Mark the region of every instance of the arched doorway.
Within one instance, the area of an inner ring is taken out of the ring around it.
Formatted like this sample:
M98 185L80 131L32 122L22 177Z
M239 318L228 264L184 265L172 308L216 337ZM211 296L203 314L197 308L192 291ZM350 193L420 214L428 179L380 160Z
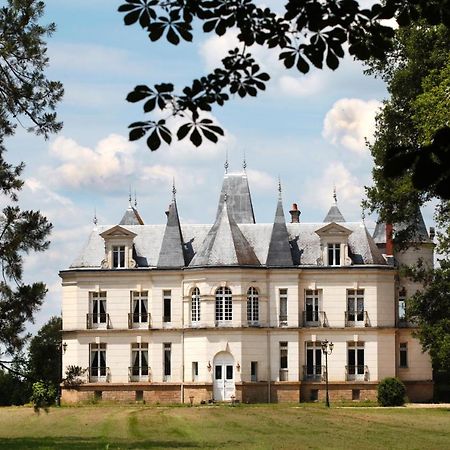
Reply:
M219 401L230 401L231 397L235 395L234 366L234 357L228 352L219 352L214 358L213 385L214 400Z

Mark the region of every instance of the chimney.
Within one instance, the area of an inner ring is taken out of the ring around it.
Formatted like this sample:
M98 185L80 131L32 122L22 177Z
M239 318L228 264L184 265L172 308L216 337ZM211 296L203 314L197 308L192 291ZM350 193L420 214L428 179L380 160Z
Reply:
M298 205L295 203L293 203L292 208L289 212L291 216L291 223L299 223L299 218L301 213L298 209Z
M389 256L393 256L393 226L391 223L387 223L386 226L386 255Z
M434 227L430 227L429 236L431 240L434 240L435 236L435 229Z

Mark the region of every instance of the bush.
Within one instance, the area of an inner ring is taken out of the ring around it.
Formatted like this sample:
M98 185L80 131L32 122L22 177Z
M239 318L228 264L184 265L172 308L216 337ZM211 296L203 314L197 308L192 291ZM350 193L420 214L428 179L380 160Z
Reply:
M378 401L381 406L402 406L405 402L406 388L403 382L397 378L389 377L382 380L378 385Z
M42 381L34 383L32 387L32 395L30 399L34 406L35 411L39 412L41 408L47 412L49 406L54 405L56 400L57 394L57 389L53 386Z

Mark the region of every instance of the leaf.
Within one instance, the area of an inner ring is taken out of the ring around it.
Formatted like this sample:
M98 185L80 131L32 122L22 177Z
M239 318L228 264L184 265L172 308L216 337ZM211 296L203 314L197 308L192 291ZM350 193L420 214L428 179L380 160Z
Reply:
M153 110L155 108L156 104L156 97L152 97L145 103L143 108L144 112L149 112Z
M163 126L160 126L159 128L160 134L163 140L169 145L170 145L172 140L172 136L170 131L167 127Z
M153 151L157 150L159 148L161 144L161 140L158 134L158 130L159 129L155 128L147 140L147 146Z
M125 15L123 19L126 26L131 25L136 22L139 18L140 12L139 10L135 10Z
M149 96L153 93L152 92L148 86L143 85L139 85L134 88L134 90L127 95L126 100L133 103L140 101Z
M298 55L298 60L296 66L299 71L303 73L307 73L309 70L309 66L305 59L300 55Z
M201 135L198 130L195 126L190 136L190 139L193 144L197 147L199 147L200 146L202 142L202 138Z
M180 41L179 37L175 32L172 26L170 26L166 36L168 41L174 45L178 45Z
M144 129L142 128L136 128L132 130L131 130L129 134L129 139L130 141L134 141L139 139L143 137L146 133Z
M217 144L218 138L214 133L210 131L206 128L202 128L202 132L206 139L207 139Z
M333 70L335 70L338 68L339 64L339 60L333 52L329 49L328 48L326 59L326 63L329 68Z
M183 124L178 130L177 134L178 140L180 140L184 139L189 132L192 125L191 123L186 123L188 124Z

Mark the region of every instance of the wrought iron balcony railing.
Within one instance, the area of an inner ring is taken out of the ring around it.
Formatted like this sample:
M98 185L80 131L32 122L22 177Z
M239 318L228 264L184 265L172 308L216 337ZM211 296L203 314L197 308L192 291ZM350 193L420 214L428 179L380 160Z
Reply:
M282 381L288 381L288 369L280 369L279 374L279 380Z
M349 381L369 381L369 373L368 366L366 365L347 365L346 368L346 380Z
M90 367L88 368L88 372L89 382L109 382L110 380L110 368L105 366L95 367Z
M325 312L323 311L303 311L303 326L306 327L327 327L329 326L327 317Z
M130 382L147 381L151 381L151 370L149 366L131 366L133 367L128 367L128 371L129 379Z
M350 327L360 326L363 327L369 327L371 326L369 316L367 312L368 311L362 310L360 311L346 311L345 314L345 326Z
M107 329L111 328L111 324L109 314L107 313L88 313L86 316L86 328L88 329L99 328L107 328Z
M324 365L304 365L303 368L303 381L325 381L326 369Z
M128 327L129 329L136 328L148 328L150 329L152 327L151 322L151 314L149 313L142 314L136 313L128 313Z

